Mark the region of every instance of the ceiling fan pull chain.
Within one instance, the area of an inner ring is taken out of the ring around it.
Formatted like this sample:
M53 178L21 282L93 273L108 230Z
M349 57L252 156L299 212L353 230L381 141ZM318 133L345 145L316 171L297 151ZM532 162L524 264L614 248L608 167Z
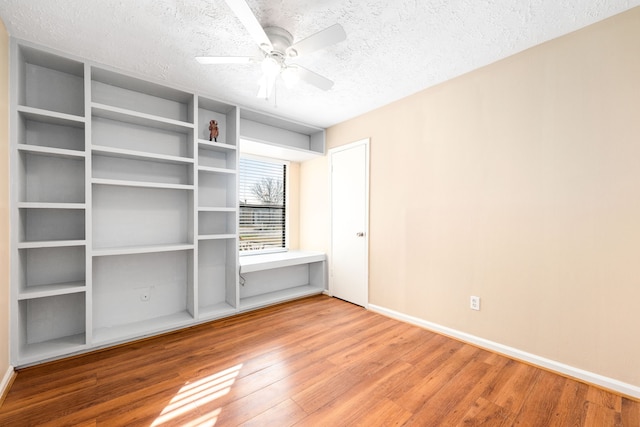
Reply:
M278 80L274 81L273 94L274 108L277 108L277 81Z

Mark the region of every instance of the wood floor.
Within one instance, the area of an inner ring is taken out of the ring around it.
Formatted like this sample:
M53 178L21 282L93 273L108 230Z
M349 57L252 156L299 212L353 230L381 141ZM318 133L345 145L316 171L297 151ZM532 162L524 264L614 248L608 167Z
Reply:
M0 426L66 425L79 426L341 426L617 426L640 427L640 403L622 397L365 310L336 299L319 296L277 306L122 347L20 371L0 410Z

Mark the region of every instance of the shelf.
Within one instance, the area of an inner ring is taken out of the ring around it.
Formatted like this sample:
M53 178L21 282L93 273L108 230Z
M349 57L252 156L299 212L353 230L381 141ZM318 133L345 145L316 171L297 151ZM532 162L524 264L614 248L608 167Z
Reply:
M43 246L48 246L56 242L85 241L85 211L80 209L20 209L18 215L18 240L20 245L31 243L43 248L42 242L48 242Z
M199 147L204 149L216 151L237 151L237 146L229 144L220 142L208 141L209 140L198 139L198 143Z
M181 244L171 244L159 245L137 246L121 247L107 248L94 248L92 251L93 256L97 257L102 256L128 255L135 254L156 253L178 251L190 250L194 249L194 244L186 243Z
M325 130L283 119L267 114L241 108L240 115L240 151L245 153L300 162L320 157L325 154Z
M115 120L94 116L91 122L91 141L94 147L119 149L126 153L128 152L139 153L151 158L186 159L194 159L193 131L185 128L167 129L150 126L154 123L135 124L128 121Z
M130 153L122 153L120 149L116 149L119 153L96 151L92 152L92 177L94 181L103 180L134 183L139 186L181 189L185 187L173 187L176 186L192 186L194 180L193 171L193 164L182 159L172 158L152 159L148 157L134 156Z
M127 109L165 119L194 123L194 94L145 80L104 69L91 67L91 99L94 103L112 106L118 108Z
M278 303L290 300L323 293L324 289L320 287L306 285L286 289L243 298L240 299L240 310L244 311Z
M17 107L17 111L21 117L29 120L56 125L67 126L84 129L85 125L85 118L77 115L69 114L38 108L21 105Z
M215 167L200 166L199 165L198 170L199 171L207 173L212 173L227 174L232 175L237 174L237 170L231 169Z
M237 234L212 234L210 235L198 235L197 239L200 240L214 240L229 239L233 239L237 238Z
M86 292L76 292L19 300L18 304L18 314L19 324L16 331L19 344L19 354L18 358L22 360L32 358L40 360L69 352L76 347L80 347L85 344L86 304Z
M66 293L65 289L79 289L84 285L86 273L86 247L84 244L79 246L65 246L24 248L18 249L16 260L16 272L18 276L18 282L16 290L19 295L27 295L32 299L34 294L45 293L39 296L49 296L47 292L53 292L52 295Z
M19 150L16 168L19 175L18 200L22 203L84 203L85 197L85 158L80 155L67 155L71 151L54 148L45 148L33 146L34 149ZM53 153L63 152L62 156Z
M172 330L178 329L185 326L193 324L194 318L185 310L180 312L163 316L155 317L141 321L114 326L94 329L92 343L96 345L102 345L129 340L129 339L138 338Z
M18 107L19 111L16 125L17 147L22 150L30 150L34 152L50 153L62 156L84 156L85 146L85 118L26 107Z
M53 240L49 241L44 241L22 242L17 243L18 249L50 248L64 247L83 246L87 243L85 240Z
M217 171L217 169L229 170L235 172L237 170L238 160L238 154L236 150L216 149L206 148L202 145L198 145L197 155L198 153L198 165L204 170L210 167L212 171Z
M27 365L59 356L81 351L87 349L85 333L81 333L37 343L29 344L21 346L19 360L21 366Z
M136 186L119 186L103 185L93 187L92 206L92 247L96 250L115 248L118 254L121 248L128 251L132 248L144 248L142 252L154 252L156 248L171 247L193 244L193 193L182 189L160 188L148 188ZM137 249L131 253L138 253Z
M21 209L77 209L79 210L86 209L86 203L58 203L36 202L17 202L17 207Z
M236 313L237 311L234 307L229 304L225 302L221 302L221 303L209 305L203 307L199 307L199 320L206 320L229 316Z
M41 155L66 158L85 158L85 153L81 151L64 149L41 146L35 145L19 144L16 148L20 151L33 153Z
M131 159L137 159L148 160L156 162L172 164L193 164L194 160L190 158L158 154L140 151L117 148L113 147L101 146L92 145L92 152L99 155L108 156L116 158Z
M237 238L202 240L198 242L198 266L197 270L198 278L198 307L203 308L207 314L207 307L222 307L226 305L236 308L237 302L238 271L237 266Z
M126 180L105 179L97 178L93 178L91 181L92 184L97 185L117 186L161 189L184 190L194 190L194 185L172 184L146 182Z
M236 213L231 211L208 211L198 211L198 239L201 240L206 239L227 238L231 237L236 238L238 237L236 232L238 219Z
M185 133L194 129L194 125L190 123L139 112L122 108L92 102L92 112L93 116L137 125L146 126L177 132Z
M202 140L209 142L209 124L210 120L216 120L218 124L218 128L219 134L217 138L218 143L226 142L231 145L237 145L237 118L238 110L235 106L207 98L199 97L197 99L198 104L197 117L198 128L196 132L196 137L199 141ZM211 142L215 144L216 140Z
M73 115L82 115L84 111L84 63L60 56L41 50L26 46L18 46L16 61L19 65L15 69L16 71L13 84L17 86L17 104Z
M86 291L86 283L83 281L78 281L72 282L50 284L46 285L28 286L18 293L18 300L22 300L45 297L75 293L84 292Z
M275 143L258 141L251 140L247 138L241 138L240 143L240 153L263 157L273 158L295 162L303 162L321 157L325 154L303 148L291 147Z
M225 173L211 173L207 171L198 171L198 208L237 208L238 203L237 188L237 174Z
M200 212L236 212L237 210L236 208L230 207L199 207L196 209Z

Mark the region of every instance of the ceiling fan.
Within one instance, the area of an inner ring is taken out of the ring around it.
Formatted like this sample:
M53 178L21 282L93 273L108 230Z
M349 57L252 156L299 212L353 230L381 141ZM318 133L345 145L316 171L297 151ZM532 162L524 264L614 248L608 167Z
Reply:
M346 34L341 24L335 24L293 44L293 36L283 28L271 26L263 28L249 7L245 0L224 0L236 15L260 48L262 52L257 56L211 56L195 57L198 62L204 64L244 64L261 62L263 74L260 83L258 97L269 98L275 89L276 81L279 75L287 85L295 84L298 80L302 80L323 90L329 90L335 83L331 80L297 64L290 63L289 60L321 49L346 39Z

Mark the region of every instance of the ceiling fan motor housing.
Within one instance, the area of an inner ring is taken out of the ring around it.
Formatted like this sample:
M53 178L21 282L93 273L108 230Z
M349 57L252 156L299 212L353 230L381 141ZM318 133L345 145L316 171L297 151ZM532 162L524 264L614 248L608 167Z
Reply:
M276 59L280 63L284 62L286 56L293 57L297 56L297 52L293 49L291 47L293 43L293 35L281 27L266 27L264 30L272 44L272 50L267 55Z

